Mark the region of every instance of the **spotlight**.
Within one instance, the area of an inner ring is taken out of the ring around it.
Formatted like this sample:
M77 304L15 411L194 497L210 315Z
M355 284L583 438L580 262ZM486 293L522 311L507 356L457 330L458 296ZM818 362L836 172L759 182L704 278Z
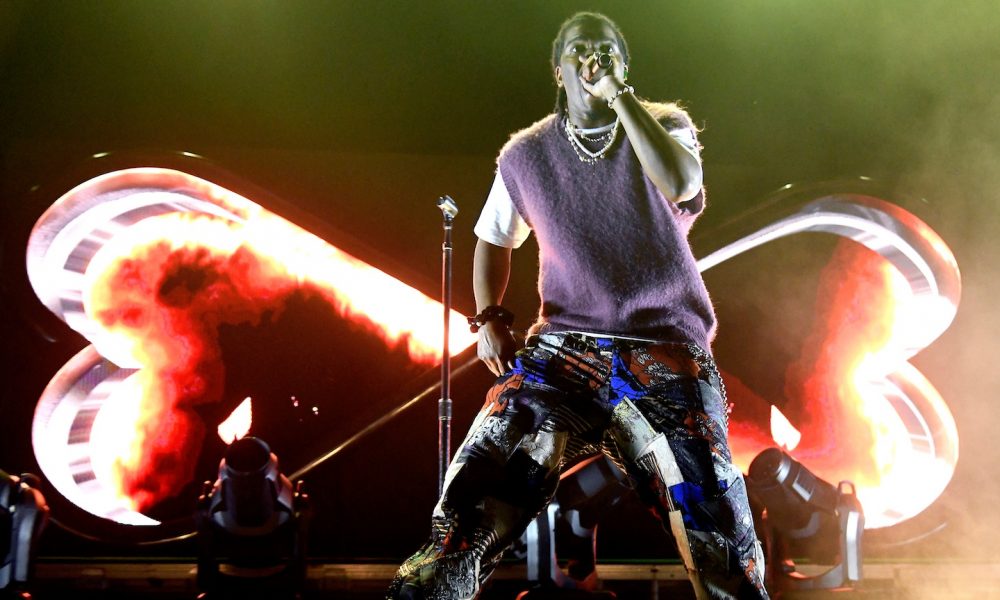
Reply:
M864 515L852 483L843 480L837 487L818 478L790 456L778 448L770 448L760 453L752 462L749 469L748 486L751 493L765 508L763 524L768 564L766 570L770 589L777 591L788 590L835 589L855 586L862 578L862 560L861 543L864 526ZM798 571L790 556L805 556L818 563L832 566L829 570L814 576L806 576Z
M556 494L551 502L528 527L522 539L527 566L527 577L533 588L518 595L518 600L536 600L562 598L615 598L613 593L599 590L596 569L596 532L598 521L608 509L617 504L629 487L625 474L603 455L597 455L578 464L562 475ZM558 566L563 560L565 568Z
M36 489L39 483L36 477L32 475L11 476L0 470L0 555L2 559L0 566L0 590L8 591L25 598L31 598L25 589L32 574L33 559L37 540L48 519L49 509L41 492Z
M296 598L301 592L305 578L306 527L309 519L308 500L300 480L293 491L291 483L278 469L278 459L265 442L252 436L235 441L228 449L219 467L219 477L214 483L206 481L204 492L199 498L196 516L200 549L198 561L197 580L205 598L235 595L251 597Z

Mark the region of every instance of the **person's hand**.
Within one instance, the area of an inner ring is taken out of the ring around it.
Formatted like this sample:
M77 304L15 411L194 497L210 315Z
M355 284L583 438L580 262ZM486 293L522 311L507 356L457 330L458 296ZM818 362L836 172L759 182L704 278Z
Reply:
M478 356L495 376L499 376L513 368L516 349L516 342L510 331L503 323L494 320L484 323L479 329L477 351Z
M595 55L590 56L585 62L580 79L582 87L590 94L607 102L613 99L625 85L625 75L624 66L617 56L613 54L611 66L606 68L599 65Z

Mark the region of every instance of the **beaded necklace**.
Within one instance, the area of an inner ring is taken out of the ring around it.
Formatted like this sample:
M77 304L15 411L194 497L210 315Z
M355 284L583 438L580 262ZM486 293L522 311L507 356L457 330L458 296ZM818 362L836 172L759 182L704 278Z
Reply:
M594 164L599 160L603 159L605 154L607 153L616 141L619 127L619 120L616 119L613 126L610 131L593 137L589 137L572 124L567 117L563 121L563 128L569 141L580 161L589 164ZM584 143L585 140L591 142L603 142L604 144L601 148L595 151L588 149Z

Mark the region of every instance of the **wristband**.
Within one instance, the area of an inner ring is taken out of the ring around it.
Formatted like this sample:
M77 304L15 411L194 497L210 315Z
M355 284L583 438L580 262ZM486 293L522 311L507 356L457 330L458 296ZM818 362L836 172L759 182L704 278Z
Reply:
M607 103L609 108L613 108L613 103L622 95L626 93L634 93L634 87L626 84L620 89L616 93Z
M492 321L499 321L508 328L512 327L514 320L514 314L501 306L497 305L492 305L487 307L480 313L473 317L467 317L467 321L470 326L470 331L476 333L486 323Z

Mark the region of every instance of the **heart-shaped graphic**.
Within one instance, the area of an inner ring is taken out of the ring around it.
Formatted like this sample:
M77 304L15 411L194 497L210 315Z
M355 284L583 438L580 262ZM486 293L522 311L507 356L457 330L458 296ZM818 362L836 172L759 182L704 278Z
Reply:
M819 278L814 324L802 345L799 358L788 365L782 398L760 399L729 377L736 409L730 433L735 462L745 470L755 455L767 445L781 445L816 474L832 482L851 480L856 486L868 528L887 527L914 516L932 504L950 482L958 456L958 432L945 400L908 360L934 340L952 323L960 299L960 274L955 259L940 237L912 214L895 205L863 193L843 193L843 189L875 187L863 181L819 185L800 189L789 187L756 209L756 213L735 220L727 243L698 262L702 271L784 237L815 232L833 234L842 238ZM748 403L770 403L770 422L741 419ZM782 264L765 263L782 273L788 270ZM780 381L780 369L770 375ZM714 231L716 240L725 232Z
M312 312L301 335L344 336L345 344L367 343L356 352L367 361L385 361L391 371L407 370L407 363L428 368L440 360L442 304L355 258L240 195L187 173L165 168L135 168L111 172L81 184L61 197L37 222L28 244L28 274L33 287L46 306L91 343L58 372L40 399L33 424L33 447L40 467L55 488L72 503L94 515L124 524L156 525L146 510L173 496L192 480L204 437L221 419L218 406L232 404L228 393L224 337L250 339L262 326L295 323L297 312ZM288 370L335 360L326 350L305 348L299 361L276 355L257 369ZM450 350L455 355L475 342L461 314L450 312ZM252 403L245 401L235 415L253 414ZM367 379L394 379L374 369ZM268 376L262 373L255 389L266 388ZM349 376L364 381L366 374L353 371ZM361 368L344 361L339 369ZM297 347L318 343L304 338ZM366 388L378 393L378 380Z

